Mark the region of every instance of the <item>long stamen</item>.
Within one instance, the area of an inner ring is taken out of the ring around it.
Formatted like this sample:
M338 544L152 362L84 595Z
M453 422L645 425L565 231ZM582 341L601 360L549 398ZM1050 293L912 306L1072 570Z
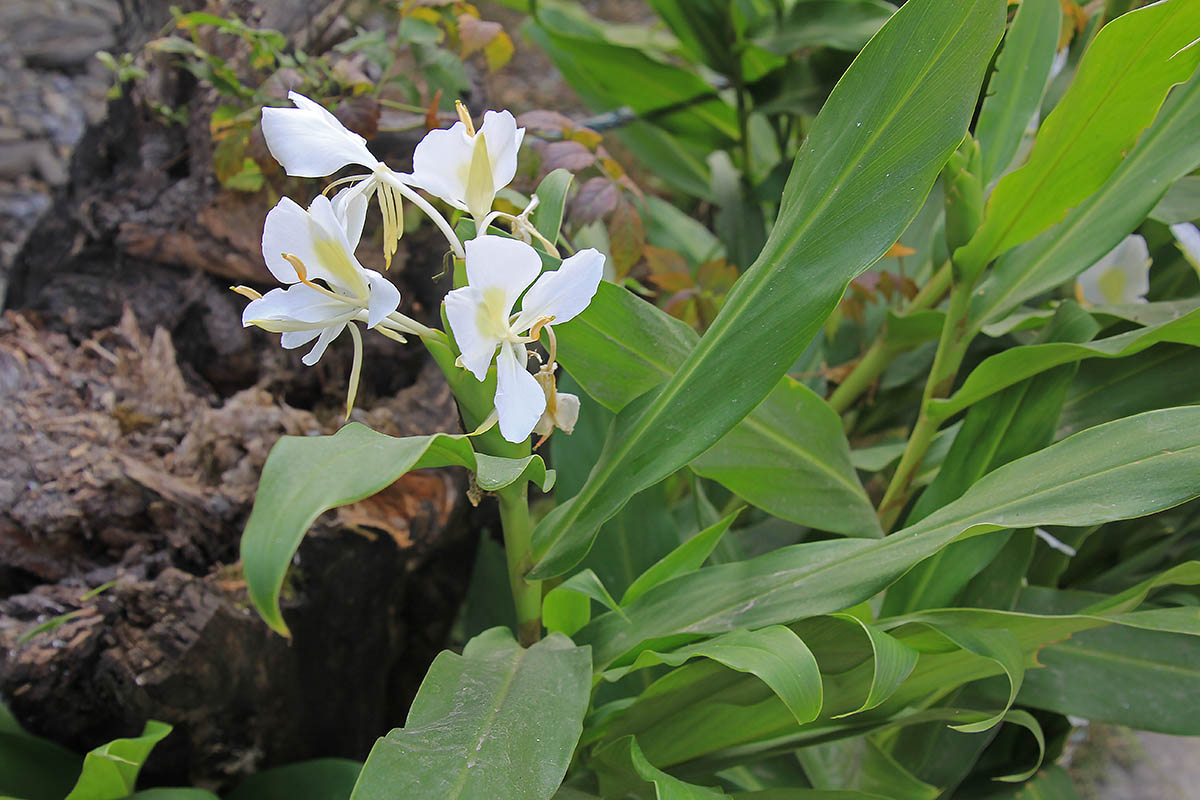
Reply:
M547 363L551 366L552 373L556 360L557 341L551 325L547 322L543 327L548 336L550 343L548 350L548 359Z
M443 234L447 240L456 258L465 258L465 252L462 245L453 229L441 214L423 198L399 179L395 174L390 172L381 173L381 179L394 189L403 197L407 199L430 218Z
M306 267L300 259L293 254L283 253L280 255L292 265L297 274L299 282L331 298L350 305L361 307L363 302L334 292L310 280L307 275Z
M353 408L359 386L363 356L363 348L361 335L356 325L351 322L348 326L353 342L353 360L348 389L346 414L347 421Z
M329 195L330 191L347 183L360 182L368 179L372 176L369 174L364 174L345 177L332 182L323 189L322 194Z
M245 285L230 286L230 290L251 300L256 300L260 299L264 296L257 291Z

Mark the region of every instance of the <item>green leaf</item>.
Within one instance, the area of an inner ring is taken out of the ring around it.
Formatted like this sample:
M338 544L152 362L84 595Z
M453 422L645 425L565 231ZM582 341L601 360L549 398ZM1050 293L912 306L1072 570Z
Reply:
M601 792L606 797L624 797L633 791L644 788L653 788L656 797L662 800L720 800L728 797L722 791L686 783L654 767L643 754L634 737L628 735L598 750L592 762L601 782Z
M987 719L951 726L956 730L966 733L979 733L998 725L1012 706L1022 685L1025 674L1023 647L1014 634L1007 630L979 628L966 625L947 624L942 616L935 614L916 614L885 621L881 624L894 628L903 625L926 625L960 648L997 664L1006 676L1010 689L1004 708Z
M1151 218L1168 225L1191 222L1200 218L1200 176L1186 176L1174 182L1162 198L1149 214Z
M883 535L873 507L854 470L840 418L821 397L801 383L785 376L754 411L691 464L696 473L718 482L752 504L773 515L803 525L850 536L876 538Z
M1025 165L1002 178L989 198L985 220L970 242L955 253L955 262L982 267L998 255L1044 231L1103 185L1155 116L1170 87L1189 78L1200 60L1200 48L1186 49L1200 28L1200 3L1195 0L1168 0L1123 15L1102 28L1085 53L1071 86L1042 125Z
M738 281L708 332L666 385L619 413L603 455L582 492L542 520L533 535L536 564L531 575L539 579L561 574L584 557L598 529L636 491L654 483L705 451L760 403L799 356L839 300L849 280L886 252L920 209L941 166L960 141L975 102L983 70L1004 24L1002 0L909 0L874 37L843 76L817 119L793 168L771 236L756 262Z
M607 282L601 282L597 292L586 310L569 322L554 327L558 342L558 360L589 395L611 411L619 411L634 399L663 382L687 357L698 341L698 336L689 326L622 288Z
M351 800L392 800L403 797L456 798L502 798L516 800L549 800L559 787L578 741L592 683L588 648L575 646L565 637L555 633L527 649L520 647L507 629L494 628L469 641L461 656L444 650L437 656L417 693L404 728L394 730L376 741L355 787Z
M348 800L362 769L362 764L348 759L334 758L323 758L286 765L252 775L239 784L225 800L292 800L296 798L307 800Z
M857 709L837 715L833 718L849 716L874 708L884 702L909 675L917 664L919 654L912 648L863 620L847 614L834 614L834 618L844 620L859 627L866 634L872 650L872 677L864 701Z
M707 641L670 651L642 651L631 665L610 670L601 674L606 680L615 681L633 671L660 664L679 666L693 658L709 658L733 670L753 674L765 683L782 700L800 725L817 718L822 706L822 688L821 677L816 660L800 638L787 627L775 625L752 631L736 630Z
M931 414L937 419L946 419L999 390L1058 365L1092 357L1121 358L1135 354L1161 342L1172 342L1200 346L1200 308L1181 317L1159 325L1149 326L1085 344L1061 342L1031 345L1011 348L986 359L971 372L956 392L948 398L933 401L929 404Z
M853 536L878 537L881 533L875 512L851 465L849 449L839 418L822 399L805 386L786 376L756 409L691 465L698 474L714 479L756 506L791 522ZM694 348L698 338L690 328L624 289L603 282L587 311L557 329L558 359L590 395L612 410L620 410L641 393L667 379ZM630 329L639 331L639 336L629 336Z
M1053 525L1083 526L1144 515L1168 508L1200 495L1200 408L1190 407L1151 412L1093 428L995 470L973 485L963 496L923 520L881 540L844 539L801 544L777 550L747 561L705 568L653 588L625 608L629 623L613 614L599 616L579 632L578 641L593 644L596 663L602 668L634 653L655 639L679 634L700 635L786 622L843 610L872 597L913 566L955 540L1003 529Z
M1074 783L1066 770L1059 765L1052 765L1038 772L1037 777L1022 786L998 795L991 796L992 800L1081 800L1081 796L1076 789Z
M384 489L409 470L429 467L462 466L475 471L480 488L494 490L523 479L552 486L552 472L547 471L541 458L509 459L474 454L467 436L443 434L399 439L378 433L358 423L350 423L331 436L309 437L284 436L273 448L265 464L253 508L241 541L241 554L250 600L268 625L285 636L290 634L279 609L279 595L288 567L305 533L320 514L332 508L359 501Z
M188 787L158 787L137 792L129 796L129 800L221 800L217 795L203 789ZM316 795L313 800L318 800Z
M120 800L133 792L143 763L155 745L171 732L173 726L150 719L146 724L142 735L135 738L117 739L90 751L85 757L82 771L72 791L67 795L66 800Z
M564 169L555 169L543 178L535 192L539 202L532 214L532 222L539 233L552 243L557 242L563 218L568 190L573 180L573 174Z
M83 757L59 745L21 730L9 712L0 705L0 718L4 723L0 730L0 796L10 796L30 800L60 800L70 792L82 768Z
M655 586L676 577L699 569L708 558L726 532L740 513L739 509L690 538L640 574L627 589L621 599L621 605L627 605Z
M1200 736L1200 721L1190 712L1191 700L1200 690L1200 636L1115 626L1075 634L1064 641L1051 643L1039 651L1038 660L1043 668L1029 671L1019 699L1022 704L1099 721L1176 735ZM1027 612L1062 613L1058 596L1066 593L1049 590L1023 592L1019 609ZM1199 619L1200 611L1192 611Z
M1181 345L1162 345L1143 352L1138 358L1111 362L1107 360L1082 362L1064 404L1056 437L1061 438L1095 425L1157 408L1183 405L1200 402L1200 349Z
M896 8L880 0L801 0L792 6L786 17L778 25L772 20L765 27L766 31L753 37L754 42L770 52L782 55L789 55L802 48L815 47L829 47L852 51L860 50L894 13Z
M590 620L590 601L594 600L606 608L619 614L623 614L619 605L613 598L598 576L590 569L585 569L569 578L546 595L543 601L543 620L547 629L552 632L559 632L570 636ZM576 598L582 598L582 603Z
M1113 249L1144 220L1163 196L1165 188L1200 165L1200 138L1194 135L1200 124L1200 76L1195 77L1171 94L1152 126L1141 135L1136 146L1099 190L1073 208L1065 219L1033 240L1002 256L978 289L972 303L971 324L976 326L999 319L1024 301L1069 281Z
M1062 10L1058 0L1026 0L1021 2L1005 38L976 126L976 135L982 154L981 181L985 187L1010 164L1017 151L1029 122L1040 106L1058 44L1062 21Z
M814 786L823 789L853 789L885 796L897 800L933 800L939 796L939 789L916 778L867 737L858 737L800 748L796 754Z

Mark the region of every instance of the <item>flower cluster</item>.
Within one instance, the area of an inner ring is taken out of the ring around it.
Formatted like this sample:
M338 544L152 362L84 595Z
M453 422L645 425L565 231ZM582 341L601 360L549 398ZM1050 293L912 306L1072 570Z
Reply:
M564 323L584 311L596 292L603 273L604 257L594 249L581 250L562 261L558 269L542 274L543 258L530 242L536 239L550 256L558 251L530 222L529 213L538 204L536 194L522 214L514 215L492 210L496 194L513 180L524 132L509 112L487 111L478 130L462 105L458 105L460 120L450 128L430 131L415 149L412 174L395 173L370 153L363 138L345 128L332 113L307 97L291 92L294 108L263 108L262 127L269 150L290 176L324 178L352 165L366 170L333 182L305 209L285 196L267 216L262 239L263 258L272 275L286 286L261 294L243 285L234 289L252 300L243 312L243 324L282 334L281 344L290 350L316 342L302 361L311 367L340 333L348 328L356 346L347 406L352 407L363 357L358 323L402 343L407 335L444 340L445 335L399 312L400 292L383 274L363 267L355 256L372 197L382 215L385 264L389 267L403 229L402 203L406 200L429 217L444 235L455 258L461 260L467 283L445 295L445 312L460 355L457 362L482 383L496 366L495 419L506 441L523 442L535 431L545 439L556 427L571 433L578 415L579 398L556 390L553 324ZM474 220L475 237L462 243L448 220L417 189L427 193ZM549 354L536 374L528 372L529 345L545 331L550 342ZM497 220L509 223L513 238L487 232Z

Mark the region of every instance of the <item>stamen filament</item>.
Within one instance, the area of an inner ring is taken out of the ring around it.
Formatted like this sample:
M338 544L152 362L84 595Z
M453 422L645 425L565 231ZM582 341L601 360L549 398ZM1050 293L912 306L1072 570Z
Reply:
M465 258L465 252L461 243L446 219L430 204L410 187L405 184L392 172L381 173L381 179L384 181L402 196L407 199L430 218L443 234L447 240L456 258Z
M353 360L348 389L346 413L345 420L349 419L356 397L360 380L363 357L363 348L361 335L355 323L350 323L348 327L353 341Z

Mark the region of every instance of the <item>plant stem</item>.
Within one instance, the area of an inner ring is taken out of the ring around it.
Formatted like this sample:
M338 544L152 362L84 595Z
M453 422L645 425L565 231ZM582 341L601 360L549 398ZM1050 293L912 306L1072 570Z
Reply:
M520 486L512 485L497 492L499 501L510 586L516 607L518 623L518 639L522 646L528 646L541 639L541 612L542 592L541 581L527 581L524 576L532 567L531 542L532 522L529 514L527 490L527 485L522 481Z
M843 413L865 392L900 353L906 348L889 346L887 342L887 331L885 327L852 370L829 397L827 402L839 414ZM952 278L951 264L948 260L933 275L929 281L905 307L902 313L906 314L931 308L941 300L950 286Z
M965 282L956 285L952 289L946 318L939 341L934 361L924 389L920 413L900 461L877 511L883 530L890 531L911 495L913 479L923 460L935 433L943 420L931 414L930 401L947 396L952 386L972 336L967 329L967 318L975 282Z

